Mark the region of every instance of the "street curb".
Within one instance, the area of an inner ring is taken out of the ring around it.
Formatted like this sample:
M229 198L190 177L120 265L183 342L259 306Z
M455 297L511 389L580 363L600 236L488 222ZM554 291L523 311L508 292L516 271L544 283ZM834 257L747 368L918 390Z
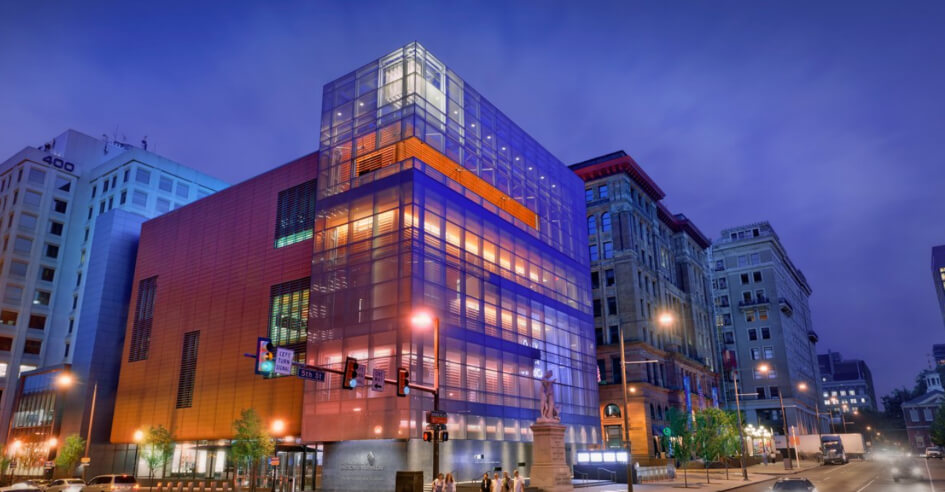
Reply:
M809 470L817 468L816 466L811 468L801 469L788 473L773 475L769 478L764 479L757 481L751 482L736 486L720 490L716 492L725 492L735 490L739 488L751 485L763 483L770 481L775 480L783 476L793 475Z

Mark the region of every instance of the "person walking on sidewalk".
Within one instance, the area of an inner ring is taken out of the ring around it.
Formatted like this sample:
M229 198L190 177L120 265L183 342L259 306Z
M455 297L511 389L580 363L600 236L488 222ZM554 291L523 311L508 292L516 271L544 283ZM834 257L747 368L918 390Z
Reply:
M525 492L524 480L519 474L518 470L515 470L514 473L513 488L513 492Z
M480 492L493 492L492 487L492 482L488 474L489 473L484 473L480 485Z

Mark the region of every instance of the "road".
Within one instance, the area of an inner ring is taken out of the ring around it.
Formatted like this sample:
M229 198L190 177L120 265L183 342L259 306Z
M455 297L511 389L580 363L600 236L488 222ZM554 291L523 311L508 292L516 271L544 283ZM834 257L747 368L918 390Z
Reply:
M894 482L889 471L891 464L882 462L852 462L846 465L834 466L823 466L793 475L808 478L816 487L819 492L931 492L945 491L945 461L917 459L912 462L922 471L920 478L913 480L902 480L898 483ZM774 482L770 481L733 489L741 492L769 491Z

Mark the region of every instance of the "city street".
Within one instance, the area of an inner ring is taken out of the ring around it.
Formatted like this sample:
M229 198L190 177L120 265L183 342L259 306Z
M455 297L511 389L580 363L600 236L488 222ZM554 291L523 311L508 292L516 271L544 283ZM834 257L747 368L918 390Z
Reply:
M918 459L913 462L923 468L922 480L902 480L898 483L894 482L890 474L890 464L883 462L854 462L840 466L822 466L792 476L802 476L814 483L819 492L874 492L897 491L945 491L945 463L941 460L930 460ZM744 492L767 491L774 484L773 480L729 490Z

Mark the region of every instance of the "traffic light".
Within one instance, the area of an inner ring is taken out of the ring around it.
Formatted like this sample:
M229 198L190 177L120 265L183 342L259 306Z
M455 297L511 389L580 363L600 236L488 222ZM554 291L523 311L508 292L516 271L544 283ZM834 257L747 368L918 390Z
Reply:
M256 360L257 360L255 371L256 374L269 375L274 371L275 348L269 338L259 337L257 344Z
M357 385L357 377L359 365L356 358L348 357L346 359L342 385L343 389L354 389Z
M398 368L397 383L397 397L404 397L408 395L410 391L409 384L409 370L405 368Z
M439 439L441 442L445 442L449 440L449 436L448 431L442 431L441 430Z
M433 431L431 430L426 430L425 432L424 430L422 437L423 437L423 441L427 442L431 442L433 439Z

